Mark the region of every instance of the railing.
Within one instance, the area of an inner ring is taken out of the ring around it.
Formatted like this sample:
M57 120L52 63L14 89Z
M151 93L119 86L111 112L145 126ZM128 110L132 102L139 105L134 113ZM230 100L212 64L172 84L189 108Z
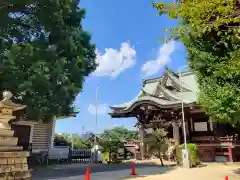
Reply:
M200 145L217 146L225 147L234 146L240 146L240 141L237 136L227 136L225 137L214 137L206 139L197 139L190 141L193 143L197 143L195 144Z
M56 146L52 148L47 152L29 153L31 154L28 160L31 165L32 166L49 164L68 163L86 163L91 161L92 159L92 153L91 149L83 149L85 148L79 149L73 149L73 150L67 146ZM31 152L32 148L31 144L29 144L28 147L29 152ZM24 149L27 150L27 148Z
M70 150L69 155L69 159L70 157L71 162L76 163L86 163L91 161L92 159L93 154L91 150L92 149L88 149L82 148L84 149L74 149Z

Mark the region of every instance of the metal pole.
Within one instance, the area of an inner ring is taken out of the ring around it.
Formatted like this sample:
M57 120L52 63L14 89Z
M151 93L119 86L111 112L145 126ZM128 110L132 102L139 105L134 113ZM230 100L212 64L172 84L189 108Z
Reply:
M96 130L94 138L94 145L95 157L96 163L98 161L97 150L97 138L96 134L98 127L98 94L99 86L97 86L96 91L96 118L95 116L96 119L95 120Z
M183 128L184 134L184 144L186 151L187 149L187 145L186 132L185 121L184 106L183 100L181 100L182 115ZM180 71L179 73L179 77L181 85L180 92L182 92L182 84L181 75L182 75Z
M74 148L73 135L73 133L71 133L71 144L72 150Z
M189 160L189 158L187 146L186 130L186 129L184 109L184 103L182 99L181 100L182 117L183 128L184 138L184 146L185 148L183 154L184 152L183 158L184 156L183 161L183 166L187 167L188 168L190 167ZM182 79L182 75L181 68L183 69L184 68L188 66L182 66L184 67L179 68L179 72L180 88L180 92L182 92L182 87L183 83L181 77Z

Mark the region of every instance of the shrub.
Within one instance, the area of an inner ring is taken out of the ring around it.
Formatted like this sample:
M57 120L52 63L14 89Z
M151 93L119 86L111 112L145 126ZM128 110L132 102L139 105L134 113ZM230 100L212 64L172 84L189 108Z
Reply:
M109 152L104 152L103 151L102 156L104 162L108 162L109 160Z
M196 144L187 144L187 148L189 153L189 158L191 166L192 167L194 167L200 164L200 160L198 155L197 148ZM182 160L182 149L186 149L185 148L183 143L180 147L181 151L178 154L178 158L181 162Z

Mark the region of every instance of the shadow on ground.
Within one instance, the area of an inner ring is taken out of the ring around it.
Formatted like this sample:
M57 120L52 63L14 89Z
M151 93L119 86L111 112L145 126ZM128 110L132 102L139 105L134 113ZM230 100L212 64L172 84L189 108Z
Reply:
M240 168L239 168L235 170L233 170L234 175L235 174L240 175Z
M122 177L123 179L144 176L155 175L165 173L169 171L174 170L176 167L172 165L162 167L162 166L154 164L137 164L135 165L138 176L130 176L131 170L131 164L129 163L124 163L122 164L96 164L98 165L93 164L89 165L90 170L91 174L95 176L94 173L99 173L95 175L104 176L108 171L108 178L105 175L105 178L109 179L114 180L119 180L119 177ZM32 173L33 175L33 180L46 180L61 179L67 180L74 179L70 177L75 177L77 180L77 176L80 176L85 174L85 170L87 166L86 164L85 168L82 164L77 164L71 165L73 164L70 165L54 166L43 168L38 169ZM104 179L104 177L98 177L99 180Z

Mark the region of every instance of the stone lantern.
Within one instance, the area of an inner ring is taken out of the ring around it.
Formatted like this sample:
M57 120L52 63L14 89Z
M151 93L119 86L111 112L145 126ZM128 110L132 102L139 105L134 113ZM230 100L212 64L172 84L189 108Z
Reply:
M9 120L15 119L15 116L13 116L13 112L19 110L21 110L25 108L25 106L19 104L15 104L15 103L11 101L12 93L8 91L4 91L3 94L3 99L0 103L0 180L16 180L14 179L28 180L32 179L31 176L31 172L28 168L27 157L29 156L29 152L26 152L22 151L22 147L18 146L17 147L18 138L13 136L14 132L9 124Z

